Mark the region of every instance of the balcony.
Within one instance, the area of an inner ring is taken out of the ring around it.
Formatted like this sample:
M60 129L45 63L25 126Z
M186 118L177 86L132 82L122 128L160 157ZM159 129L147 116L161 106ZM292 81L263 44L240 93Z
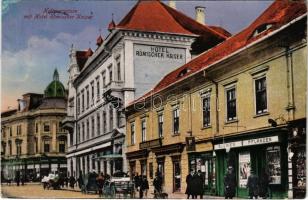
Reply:
M124 82L122 81L111 81L110 83L105 86L103 91L103 95L105 95L105 93L111 90L112 91L121 91L124 86Z
M62 120L61 124L61 128L68 130L69 132L73 132L74 125L74 121L75 121L73 116L67 116Z

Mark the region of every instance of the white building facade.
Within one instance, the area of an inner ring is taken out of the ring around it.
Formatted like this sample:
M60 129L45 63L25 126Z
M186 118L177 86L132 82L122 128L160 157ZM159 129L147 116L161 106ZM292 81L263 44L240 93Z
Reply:
M67 167L69 175L79 176L80 173L86 174L93 170L111 175L118 171L127 172L125 133L125 118L123 108L154 86L163 76L191 60L192 44L200 35L191 32L189 27L180 24L175 28L167 28L159 19L155 19L164 29L162 30L154 24L144 20L140 26L137 19L142 9L160 9L167 13L164 17L176 23L177 11L158 1L139 1L123 20L117 25L112 21L109 26L109 35L103 40L100 36L97 40L97 48L93 53L90 48L88 51L77 51L72 47L70 53L68 92L68 105L67 116L62 125L70 132L68 139ZM208 35L217 39L217 43L225 39L207 26L195 22L195 26L201 30L208 27ZM148 14L143 14L143 18L151 17L151 21L155 16ZM193 20L185 16L185 20ZM188 31L179 31L181 29Z

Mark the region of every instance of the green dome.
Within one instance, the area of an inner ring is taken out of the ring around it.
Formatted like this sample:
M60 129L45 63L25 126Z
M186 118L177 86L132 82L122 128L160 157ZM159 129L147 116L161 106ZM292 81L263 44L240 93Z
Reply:
M53 77L53 81L47 86L44 93L45 95L45 97L65 97L65 89L63 85L59 80L59 75L57 71L57 69L55 69Z

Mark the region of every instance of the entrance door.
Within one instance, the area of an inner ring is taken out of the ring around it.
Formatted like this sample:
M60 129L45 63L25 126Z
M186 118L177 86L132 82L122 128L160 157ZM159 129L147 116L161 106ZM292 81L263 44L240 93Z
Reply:
M165 173L164 166L164 159L160 159L157 163L158 164L157 167L158 168L157 171L161 176L162 178L162 183L164 186L165 180L165 175L164 171Z
M173 164L173 192L180 192L181 190L181 168L180 161L174 161Z

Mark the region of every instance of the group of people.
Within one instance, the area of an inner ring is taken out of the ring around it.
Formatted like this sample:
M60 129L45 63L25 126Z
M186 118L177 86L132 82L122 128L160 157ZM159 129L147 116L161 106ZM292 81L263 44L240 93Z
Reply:
M196 199L199 195L201 200L203 197L204 187L203 189L204 181L204 177L202 174L201 170L198 170L196 174L194 170L191 170L189 174L186 176L186 180L187 186L185 194L187 194L187 199L189 199L191 195L192 199Z
M138 174L137 172L133 178L135 187L135 189L138 193L139 191L139 197L141 200L144 196L147 197L148 190L149 188L149 184L147 179L146 176L142 175L138 175Z
M269 186L270 178L268 174L264 168L261 171L260 177L259 177L255 174L253 170L250 170L250 175L248 176L247 185L250 200L251 199L260 197L263 198L267 198L268 196L268 190ZM230 198L231 199L235 196L236 190L236 184L237 186L236 179L234 169L232 166L228 166L227 172L224 178L224 185L225 191L224 189L225 197L226 199Z

